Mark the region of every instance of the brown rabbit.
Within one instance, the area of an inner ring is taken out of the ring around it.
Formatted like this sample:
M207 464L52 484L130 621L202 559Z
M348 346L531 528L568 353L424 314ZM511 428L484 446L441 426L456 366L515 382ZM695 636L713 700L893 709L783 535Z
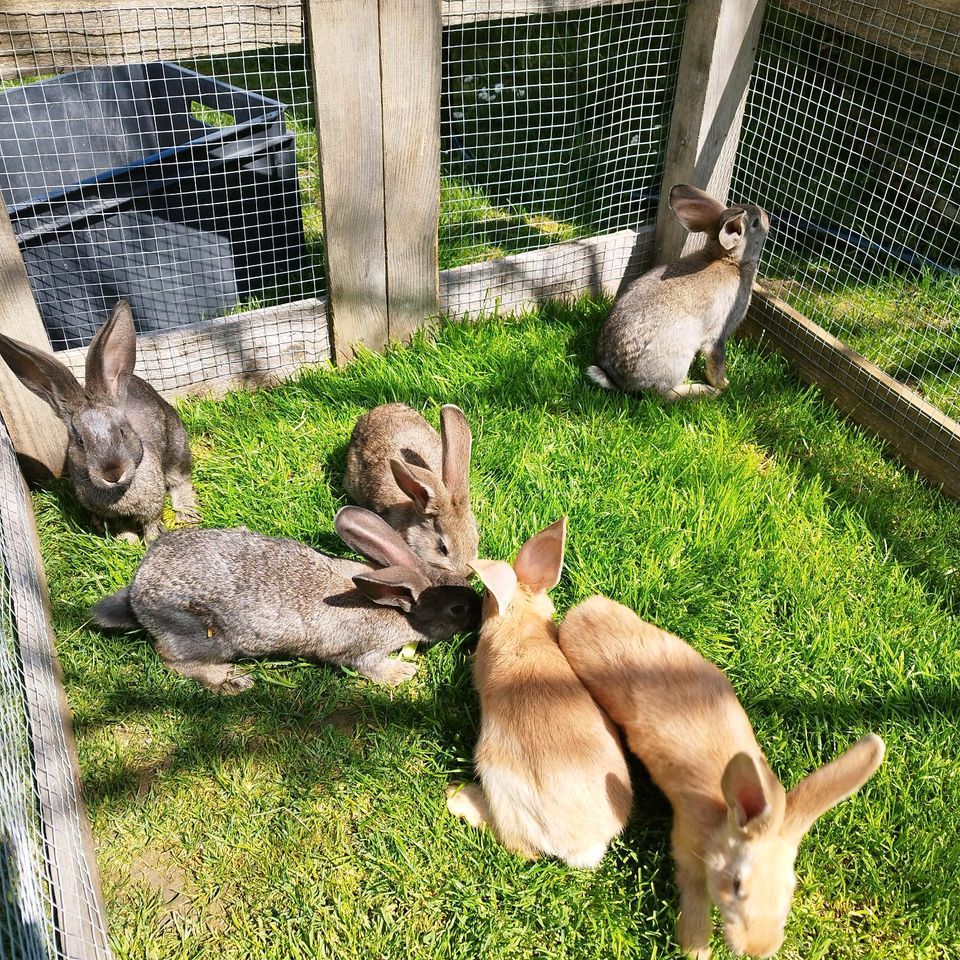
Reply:
M469 564L477 557L478 534L470 502L469 478L472 436L464 413L455 405L445 405L440 412L441 430L439 434L419 413L403 403L392 403L373 408L357 422L349 443L344 487L354 501L383 517L403 538L422 560L438 569L451 571L462 576L470 576Z
M489 824L503 846L531 860L542 854L560 857L572 867L593 868L599 864L611 840L621 832L629 816L633 796L628 771L617 732L572 671L558 647L553 605L546 592L560 581L566 521L561 519L524 543L514 564L478 559L473 566L488 590L483 609L483 619L473 672L481 706L481 731L474 762L482 785L452 786L448 791L448 810L477 826Z
M885 749L881 738L870 734L786 792L766 762L749 720L725 674L682 640L640 619L628 608L596 595L570 611L560 628L559 643L573 669L611 718L625 730L629 747L641 759L674 808L672 843L680 892L679 944L696 960L710 958L711 899L722 913L725 939L732 953L771 957L780 948L795 886L793 866L799 844L817 818L863 785L880 765Z

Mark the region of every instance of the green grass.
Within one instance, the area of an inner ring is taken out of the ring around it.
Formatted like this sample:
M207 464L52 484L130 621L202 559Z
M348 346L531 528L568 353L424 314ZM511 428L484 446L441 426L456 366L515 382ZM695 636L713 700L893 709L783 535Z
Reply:
M375 403L404 399L435 418L442 402L461 403L475 430L473 493L483 555L512 559L522 540L563 513L570 517L567 566L554 598L560 611L599 590L685 637L729 673L774 768L788 784L871 729L887 739L888 760L862 793L823 819L800 850L798 890L782 956L789 958L945 958L960 952L958 723L960 506L927 489L789 375L785 362L733 345L730 391L715 404L665 407L652 399L610 395L589 387L581 376L606 307L586 302L517 319L442 326L436 336L338 369L313 372L277 389L181 405L196 455L196 482L209 526L239 524L339 551L331 526L349 432L357 416ZM132 576L142 550L96 537L67 492L47 490L34 496L87 801L98 848L114 947L119 958L557 958L676 957L668 806L638 767L632 824L596 873L576 873L551 860L528 865L445 814L443 792L448 779L469 776L479 714L469 675L469 638L441 645L425 655L418 680L392 692L335 669L296 663L257 665L258 687L241 697L224 700L165 670L145 636L101 633L87 622L91 603Z

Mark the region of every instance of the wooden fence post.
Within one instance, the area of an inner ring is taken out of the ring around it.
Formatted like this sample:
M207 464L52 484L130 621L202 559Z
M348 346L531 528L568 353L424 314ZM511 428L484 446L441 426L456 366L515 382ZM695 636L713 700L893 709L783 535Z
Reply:
M666 263L702 245L704 237L687 233L676 220L667 202L671 187L678 183L691 183L723 201L727 198L738 146L741 124L763 16L764 0L689 0L670 131L668 141L654 249L654 264Z
M46 403L26 389L0 360L0 409L15 449L27 473L34 475L45 472L59 477L65 465L67 442L66 427ZM25 268L4 202L0 199L0 332L37 348L51 352L51 346L31 289Z
M322 203L333 355L338 362L349 359L357 342L378 350L388 339L379 21L378 0L303 0L311 60L322 189Z

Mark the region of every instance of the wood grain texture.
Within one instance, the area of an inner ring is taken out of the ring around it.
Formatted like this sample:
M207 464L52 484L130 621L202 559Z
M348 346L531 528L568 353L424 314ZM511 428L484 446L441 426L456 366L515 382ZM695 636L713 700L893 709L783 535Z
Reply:
M388 338L406 341L428 318L438 315L438 234L440 203L440 114L442 30L439 0L380 0L381 75L383 114L384 211L388 305Z
M144 4L125 0L106 0L99 2L26 3L21 0L7 0L0 11L0 77L23 76L129 62L174 60L223 55L272 46L303 42L301 3L284 0L235 0L227 4L200 4L186 0L165 0L161 3Z
M671 187L680 183L688 183L705 190L722 202L727 197L734 166L750 77L756 54L765 0L690 0L688 8L663 176L654 255L655 264L667 263L702 246L703 237L687 233L674 216L667 201Z
M47 473L60 477L65 465L67 436L65 426L48 405L25 388L0 359L0 410L16 451L23 458L25 471L33 475ZM51 345L34 299L21 255L4 204L0 202L0 332L37 348L50 352Z
M960 74L960 0L901 0L895 3L878 0L777 0L781 5L829 26L900 54L955 74Z
M379 14L377 0L306 0L314 87L322 187L324 232L334 353L338 360L349 358L358 342L375 351L389 340L388 322L384 202L383 138L380 69Z
M903 461L948 495L960 499L960 425L912 391L785 303L757 288L741 331L787 356L803 380L815 384L850 418L883 439Z
M598 7L617 7L633 2L635 0L443 0L443 25L451 25L561 13L574 10Z

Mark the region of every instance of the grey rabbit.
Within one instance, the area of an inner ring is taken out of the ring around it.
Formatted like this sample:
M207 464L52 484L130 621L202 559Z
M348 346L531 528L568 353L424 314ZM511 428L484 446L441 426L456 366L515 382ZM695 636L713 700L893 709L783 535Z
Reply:
M344 487L354 501L380 515L395 529L420 558L437 569L452 571L464 577L471 575L469 565L477 556L479 537L471 506L469 481L472 435L463 410L448 403L440 411L441 429L439 435L420 413L401 403L390 403L373 408L356 423L349 443Z
M587 375L602 388L629 391L652 389L666 399L715 397L729 384L726 376L725 343L742 321L749 305L760 255L770 227L767 215L759 206L749 204L726 207L699 189L685 184L673 186L668 203L687 231L707 233L706 246L668 265L656 267L629 283L616 300L599 336L595 365L588 368ZM690 366L699 351L706 355L706 384L685 382Z
M244 528L172 531L163 535L150 547L131 584L99 601L92 611L93 620L105 627L143 627L153 635L158 653L168 667L218 693L236 694L253 686L253 680L232 664L238 659L279 655L300 657L351 667L374 682L395 685L413 677L417 665L387 656L416 641L430 644L478 626L481 604L478 594L462 579L431 574L398 535L380 518L363 508L348 506L338 511L334 528L347 544L379 567L324 555L296 541L268 537Z
M139 528L148 542L160 534L165 495L168 488L177 519L188 524L201 520L191 479L192 460L187 434L175 410L150 384L133 375L136 356L136 334L129 305L121 300L89 345L85 363L85 388L65 365L51 355L0 334L0 354L23 385L47 402L65 423L68 433L67 467L77 497L100 524L106 519L118 519L124 538L135 539Z

